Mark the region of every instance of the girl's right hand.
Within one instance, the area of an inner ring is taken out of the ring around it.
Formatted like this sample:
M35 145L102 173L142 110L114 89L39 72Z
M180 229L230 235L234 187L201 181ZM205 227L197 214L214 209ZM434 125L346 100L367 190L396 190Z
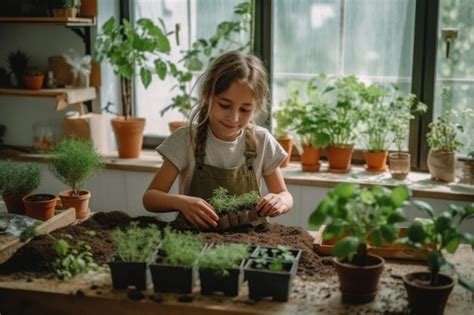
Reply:
M203 199L196 197L186 196L184 199L184 203L182 209L181 207L181 212L186 219L192 224L198 227L203 228L209 228L216 227L219 219L212 206L207 202Z

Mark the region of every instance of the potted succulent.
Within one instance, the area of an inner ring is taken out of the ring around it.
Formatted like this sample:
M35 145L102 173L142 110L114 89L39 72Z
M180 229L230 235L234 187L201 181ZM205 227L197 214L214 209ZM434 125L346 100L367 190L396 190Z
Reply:
M72 189L64 191L59 194L64 209L72 207L76 209L76 218L81 219L87 217L90 211L88 206L91 195L89 191L82 189L86 180L103 167L102 158L94 148L92 143L87 141L72 138L63 140L53 147L50 153L52 154L49 163L49 168L56 177Z
M139 156L142 145L145 122L145 118L131 118L132 112L131 81L138 72L145 89L151 84L154 72L162 81L167 76L168 66L162 56L170 52L170 44L165 30L156 25L149 19L139 19L133 27L125 18L121 24L117 23L113 16L102 26L102 33L98 35L96 42L97 62L107 61L112 65L114 73L120 76L121 84L123 117L114 118L112 122L120 158L135 158ZM151 68L149 64L155 65ZM154 58L149 60L150 56Z
M243 267L245 259L249 257L249 250L247 245L241 244L222 244L218 245L211 245L207 247L198 260L200 281L201 285L201 295L209 295L215 292L223 292L225 296L237 296L239 292L241 283L243 282Z
M251 47L252 37L251 27L252 19L252 7L250 1L244 1L234 7L232 16L237 18L234 20L220 22L217 26L214 34L208 38L199 38L190 45L190 49L182 51L183 55L176 64L168 62L170 73L178 82L172 89L178 89L179 93L173 97L170 104L160 111L161 117L170 110L177 109L183 117L187 117L192 107L199 100L192 95L192 89L190 89L190 84L193 78L193 73L198 73L202 71L206 62L210 62L223 52L223 46L227 50L232 50L247 51ZM172 133L179 128L186 124L186 120L179 120L169 122L169 128ZM247 40L243 33L248 33L251 37Z
M188 232L184 233L173 231L169 228L166 228L157 253L153 261L150 265L150 269L154 286L155 292L166 292L191 293L197 278L197 259L203 250L204 246L203 242L201 238Z
M161 237L160 231L157 226L151 225L145 228L140 228L137 222L132 222L126 230L117 229L112 234L112 240L116 248L116 254L108 264L110 268L112 279L112 284L114 289L126 289L130 286L134 286L138 290L144 290L148 288L149 279L148 266L156 253Z
M426 255L428 264L429 272L415 272L407 274L403 276L403 281L408 294L408 299L412 314L443 314L446 303L455 283L454 279L450 275L439 272L443 270L450 271L455 271L454 265L447 261L444 255L445 251L453 255L458 248L461 242L466 242L474 248L474 234L460 232L460 225L465 220L474 218L474 203L463 208L451 204L450 211L445 211L436 216L430 205L421 201L414 202L418 208L429 215L429 219L417 219L409 226L407 237L398 241L401 243L408 244L417 248ZM458 275L458 283L473 293L474 293L474 283L461 275Z
M36 68L34 67L29 67L25 72L23 76L23 80L24 84L27 89L36 90L38 90L42 88L44 80L44 74Z
M81 5L81 0L48 0L48 4L49 8L52 12L54 17L70 18L74 18L77 16L79 9Z
M18 87L22 87L23 85L23 76L28 66L28 57L25 53L20 50L15 51L17 52L12 52L8 54L8 59L9 67L11 72L9 73L14 75L15 81L12 85Z
M2 197L9 213L21 214L25 214L25 207L22 201L23 197L30 193L38 187L40 183L41 174L39 165L32 163L20 163L8 162L0 164L0 192L2 193Z
M366 303L374 300L378 290L379 279L384 267L384 260L379 256L368 254L367 246L369 239L375 246L380 247L383 241L392 242L399 236L399 230L396 224L405 220L403 208L410 196L410 192L406 186L399 186L392 190L375 185L371 190L349 183L343 183L338 185L328 193L327 197L319 204L309 219L310 226L316 228L325 222L326 218L331 218L323 233L323 239L331 239L337 237L341 237L336 243L332 250L332 254L337 257L334 261L339 279L343 303ZM358 279L364 279L363 283Z
M277 246L276 248L264 247L258 247L254 254L247 262L244 269L245 275L249 284L249 298L255 300L265 297L270 296L276 301L280 301L284 302L288 301L293 279L296 274L299 259L301 254L301 250L294 250L290 249L285 246Z
M231 195L229 194L228 190L222 187L219 187L213 190L213 195L208 200L219 216L219 219L217 228L223 230L242 225L249 224L259 219L259 216L255 208L260 199L260 195L255 191L243 194L239 196Z

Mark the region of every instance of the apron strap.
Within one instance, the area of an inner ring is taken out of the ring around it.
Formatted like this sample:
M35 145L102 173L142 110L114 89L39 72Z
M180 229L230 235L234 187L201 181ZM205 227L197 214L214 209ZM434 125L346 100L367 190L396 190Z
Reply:
M256 150L255 131L254 127L247 127L245 130L245 148L244 155L246 159L246 162L247 170L252 171L253 167L254 161L257 155Z

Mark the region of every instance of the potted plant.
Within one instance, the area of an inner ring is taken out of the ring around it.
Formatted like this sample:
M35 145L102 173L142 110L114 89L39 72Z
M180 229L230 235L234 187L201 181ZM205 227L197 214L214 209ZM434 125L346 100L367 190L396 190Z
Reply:
M148 266L155 254L160 241L161 235L160 231L157 226L151 225L145 228L140 228L137 222L132 222L126 230L117 229L112 234L112 240L116 248L116 254L108 264L110 268L112 279L112 284L114 289L126 289L130 286L134 286L138 290L145 290L148 286L149 281Z
M429 215L429 219L417 219L409 226L407 237L403 239L399 240L399 242L413 246L423 252L426 256L429 272L415 272L407 274L403 276L403 281L408 294L408 299L410 307L412 313L419 314L443 314L446 303L455 283L453 278L447 274L441 273L442 270L451 271L455 271L454 265L447 261L444 255L445 251L453 255L458 248L461 242L466 242L474 247L474 235L461 232L459 227L464 220L474 218L474 203L464 208L452 205L450 207L450 211L444 211L438 215L435 215L433 210L429 204L421 201L414 202L418 208ZM474 283L461 275L458 275L458 283L473 293L474 293Z
M389 154L389 169L392 177L396 179L402 180L406 178L410 171L410 153L405 151L407 136L408 138L410 120L415 118L414 114L422 113L426 111L427 107L424 103L418 102L414 94L410 94L404 97L396 95L398 88L394 85L391 91L391 101L387 112L390 117L389 129L392 135L397 152L393 152Z
M17 52L13 52L9 53L8 58L9 67L12 74L14 75L15 81L12 85L18 87L22 87L23 85L23 75L25 72L28 66L28 57L25 53L20 50L15 51Z
M367 245L369 238L375 246L381 247L382 241L392 242L398 237L399 231L396 224L405 220L403 208L410 196L410 192L406 186L399 186L392 190L375 185L372 189L363 188L357 185L343 182L332 189L311 215L308 221L311 227L316 228L325 222L326 218L331 218L323 233L323 239L331 239L337 237L341 237L336 243L332 250L332 254L337 257L334 261L339 279L343 303L366 303L374 300L377 293L379 277L384 267L384 261L381 257L368 254Z
M457 159L463 164L462 168L463 170L462 175L460 181L461 183L465 183L473 185L474 183L474 150L471 150L466 157L461 157Z
M218 245L209 245L198 260L200 281L201 285L201 295L209 295L215 292L223 292L225 296L237 296L239 292L241 283L243 282L243 267L245 259L249 256L248 246L243 244L222 244Z
M260 199L260 195L255 191L243 194L239 196L231 195L229 194L228 190L222 187L219 187L213 190L213 195L208 200L215 210L219 217L217 228L223 230L242 225L251 223L259 220L259 216L255 209L255 207Z
M301 254L301 250L292 250L284 246L279 246L275 248L265 247L258 247L255 253L247 262L244 269L245 275L249 284L249 298L255 300L269 296L273 298L273 300L285 302L288 301L293 279L296 274L299 258Z
M102 158L94 148L92 143L87 141L72 138L63 140L53 147L51 151L52 155L49 164L49 168L56 177L71 188L71 190L64 191L59 194L64 210L71 207L75 208L77 218L82 219L88 216L90 210L88 206L91 195L89 191L82 189L86 180L103 167Z
M150 269L154 286L154 291L159 292L191 293L197 278L197 260L204 247L203 242L201 238L188 232L184 233L173 231L169 228L166 228L157 254L150 265Z
M275 120L276 124L274 130L274 135L279 144L280 144L288 155L286 159L281 163L280 167L283 168L289 165L293 146L293 137L289 133L289 128L292 126L294 117L293 118L292 112L293 108L301 106L300 105L299 89L295 88L289 91L289 97L281 102L279 107L274 111L273 116Z
M79 9L81 5L81 0L48 0L48 4L49 8L52 12L54 17L69 18L74 18L77 16Z
M8 162L0 165L0 191L8 212L18 214L25 214L25 207L22 201L23 197L30 193L34 190L37 189L40 183L41 174L39 165L32 163L20 163Z
M25 72L23 76L23 80L24 84L27 89L36 90L38 90L42 88L44 80L44 74L36 68L34 67L29 67Z
M251 32L252 14L252 6L250 1L245 1L235 6L233 10L233 16L237 18L234 20L220 22L217 26L214 34L208 38L199 38L190 45L190 49L182 51L183 55L177 63L168 62L170 73L178 82L172 89L178 89L179 93L173 97L170 104L160 111L161 117L170 110L177 109L183 117L187 117L190 112L191 107L199 100L192 95L192 89L190 89L190 84L193 78L193 73L198 73L202 71L206 62L210 62L223 52L224 46L226 50L232 50L247 51L251 48L252 36ZM172 133L187 123L183 120L169 122L169 128ZM246 32L250 35L248 39L242 40L247 37L241 35ZM179 29L178 24L177 34Z
M40 220L44 221L48 220L53 217L55 213L55 209L57 202L57 196L50 194L38 194L34 193L36 194L31 194L24 196L22 200L25 207L25 212L27 216Z
M102 27L102 33L98 35L96 43L97 58L98 62L106 60L112 65L114 73L120 76L121 84L123 117L114 118L112 122L120 158L135 158L139 156L142 145L145 122L145 118L132 118L131 103L131 80L138 72L146 90L152 81L153 73L156 73L161 80L165 79L168 69L168 65L162 57L170 52L170 44L165 31L148 19L139 19L133 27L125 18L121 24L116 23L115 17L111 17Z

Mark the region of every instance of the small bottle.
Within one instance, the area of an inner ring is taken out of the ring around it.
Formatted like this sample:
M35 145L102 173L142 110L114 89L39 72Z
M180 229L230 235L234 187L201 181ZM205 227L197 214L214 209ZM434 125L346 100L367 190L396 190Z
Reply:
M57 87L56 82L56 80L54 78L53 73L52 71L48 71L48 75L46 83L46 87L49 88L55 88Z

